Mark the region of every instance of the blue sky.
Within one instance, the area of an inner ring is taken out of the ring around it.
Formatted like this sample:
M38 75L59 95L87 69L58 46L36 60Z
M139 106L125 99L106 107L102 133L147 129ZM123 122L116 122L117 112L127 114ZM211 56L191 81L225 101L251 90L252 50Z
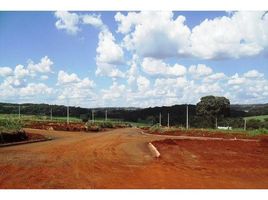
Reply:
M62 104L90 107L115 106L135 106L140 107L170 105L184 103L196 103L202 96L209 95L225 96L230 99L232 103L268 103L268 16L263 12L200 12L194 11L170 12L65 12L0 12L0 102L28 102Z

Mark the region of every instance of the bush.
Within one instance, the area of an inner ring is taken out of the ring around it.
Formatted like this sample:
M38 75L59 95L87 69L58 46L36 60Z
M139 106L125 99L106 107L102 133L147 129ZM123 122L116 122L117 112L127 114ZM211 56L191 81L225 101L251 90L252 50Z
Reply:
M8 119L0 119L0 141L1 143L8 142L14 142L21 141L27 139L27 137L26 133L22 130L23 124L20 120L11 118L6 118Z
M251 119L247 121L247 128L250 129L257 129L261 128L262 124L260 120L258 119Z
M9 118L5 119L0 119L0 131L10 132L14 132L19 131L23 128L23 122L20 120L12 118Z

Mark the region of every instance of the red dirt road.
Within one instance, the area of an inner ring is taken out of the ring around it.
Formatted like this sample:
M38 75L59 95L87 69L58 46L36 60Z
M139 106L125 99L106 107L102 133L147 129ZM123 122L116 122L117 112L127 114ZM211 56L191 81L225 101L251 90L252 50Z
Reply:
M164 136L144 135L140 134L140 129L126 128L99 133L70 132L27 129L29 133L38 133L56 138L52 141L0 148L0 188L268 188L268 150L267 143L236 141L178 140L163 142L154 142L161 154L160 158L156 159L152 157L147 145L150 141L165 140Z

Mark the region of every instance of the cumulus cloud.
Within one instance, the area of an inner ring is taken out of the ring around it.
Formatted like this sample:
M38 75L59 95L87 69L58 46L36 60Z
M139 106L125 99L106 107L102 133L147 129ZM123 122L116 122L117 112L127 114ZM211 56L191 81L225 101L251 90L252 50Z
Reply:
M81 16L83 24L86 24L91 25L97 28L105 28L105 26L102 21L100 15L94 15L86 14Z
M68 86L72 85L78 88L90 88L94 86L94 81L90 80L89 79L89 78L80 79L77 74L73 73L69 74L66 72L62 70L61 69L58 73L58 80L57 84L60 85L68 85Z
M145 72L150 75L155 75L174 76L181 76L185 75L187 70L186 69L184 66L177 64L171 66L162 60L150 58L144 58L141 65L144 72Z
M104 89L101 91L102 95L102 99L105 100L109 100L110 102L110 100L114 101L119 99L117 98L122 98L126 93L125 94L126 90L126 86L122 84L121 85L116 82L113 82L113 83L110 87L109 89Z
M147 78L143 76L139 76L137 79L137 84L139 92L140 91L145 91L149 88L150 84L150 82Z
M29 83L27 86L20 89L19 94L21 96L34 96L42 94L44 94L48 95L52 93L52 88L50 88L46 85L43 83Z
M79 22L79 16L75 13L71 13L67 11L56 11L55 14L55 18L56 16L57 20L55 24L56 28L59 29L65 30L67 33L72 34L76 34L79 30L78 26Z
M184 24L185 20L185 16L179 16L175 19L173 19L173 12L147 12L143 11L138 13L129 12L126 16L119 12L115 15L115 19L118 23L118 29L117 31L126 35L124 38L124 45L128 50L132 50L140 56L145 57L151 57L159 59L168 57L177 56L184 56L189 45L190 29Z
M40 62L36 64L31 60L30 59L27 67L27 69L28 69L30 73L47 73L52 72L52 69L53 61L52 61L47 57L49 56L44 56L46 57L41 58Z
M9 67L0 67L0 76L5 77L7 76L11 76L13 72L13 70Z
M256 55L263 51L268 45L268 16L263 12L252 12L240 11L238 12L233 12L227 16L219 17L212 19L206 19L191 29L185 23L185 16L179 16L175 19L172 12L130 12L125 15L119 12L115 15L115 19L118 23L118 27L117 32L124 34L124 44L127 49L132 51L143 57L161 58L189 56L205 59L239 58L245 56L249 56Z
M29 70L22 65L17 65L14 70L14 76L19 79L23 78L29 75Z
M244 72L244 77L249 78L260 78L264 76L265 75L261 73L256 70L251 70L249 71L245 73Z
M203 64L200 64L196 65L191 65L189 68L189 73L192 74L195 78L199 78L203 76L209 75L214 71L211 68Z
M115 39L111 32L109 30L105 29L99 33L99 39L98 46L96 50L97 54L96 60L101 63L118 64L122 64L123 60L123 56L124 56L122 48L115 42Z
M117 77L121 77L121 78L125 76L123 72L116 67L124 62L123 61L124 53L122 49L116 42L114 37L111 32L107 29L105 27L99 34L99 39L98 46L96 50L97 54L96 59L96 63L97 67L96 74L115 78Z
M242 56L249 56L259 54L268 44L268 32L267 28L268 24L268 20L267 16L263 17L264 12L247 12L241 11L239 12L235 12L229 17L224 16L210 20L206 19L199 25L193 28L191 36L191 42L192 46L191 50L195 56L207 59L232 57L230 58L238 58Z
M60 70L58 73L58 78L57 87L58 85L57 92L58 99L61 103L61 101L68 101L68 103L75 105L87 105L87 102L91 101L91 100L96 98L94 92L92 91L95 86L95 85L94 81L89 79L88 77L84 78L79 78L77 74L73 73L68 74L67 72Z
M42 80L47 80L49 77L47 75L43 75L39 78Z
M76 74L74 73L69 74L65 72L62 70L61 69L58 73L58 84L65 84L72 83L76 83L80 80Z
M228 79L228 84L231 85L240 85L244 83L245 83L246 79L245 78L238 75L238 73L234 74L236 75L231 76L229 80Z
M227 76L223 73L214 73L216 74L212 74L203 78L203 82L209 82L207 83L212 82L213 82L221 80L225 80Z

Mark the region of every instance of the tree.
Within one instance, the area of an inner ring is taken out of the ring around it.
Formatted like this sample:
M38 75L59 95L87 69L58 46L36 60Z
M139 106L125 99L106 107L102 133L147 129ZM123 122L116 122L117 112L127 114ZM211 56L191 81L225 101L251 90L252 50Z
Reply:
M209 96L204 96L206 97L202 97L199 103L197 103L196 110L197 115L202 116L207 120L209 120L211 124L212 127L215 121L217 125L217 119L221 117L226 117L230 116L230 102L227 98L223 97Z

